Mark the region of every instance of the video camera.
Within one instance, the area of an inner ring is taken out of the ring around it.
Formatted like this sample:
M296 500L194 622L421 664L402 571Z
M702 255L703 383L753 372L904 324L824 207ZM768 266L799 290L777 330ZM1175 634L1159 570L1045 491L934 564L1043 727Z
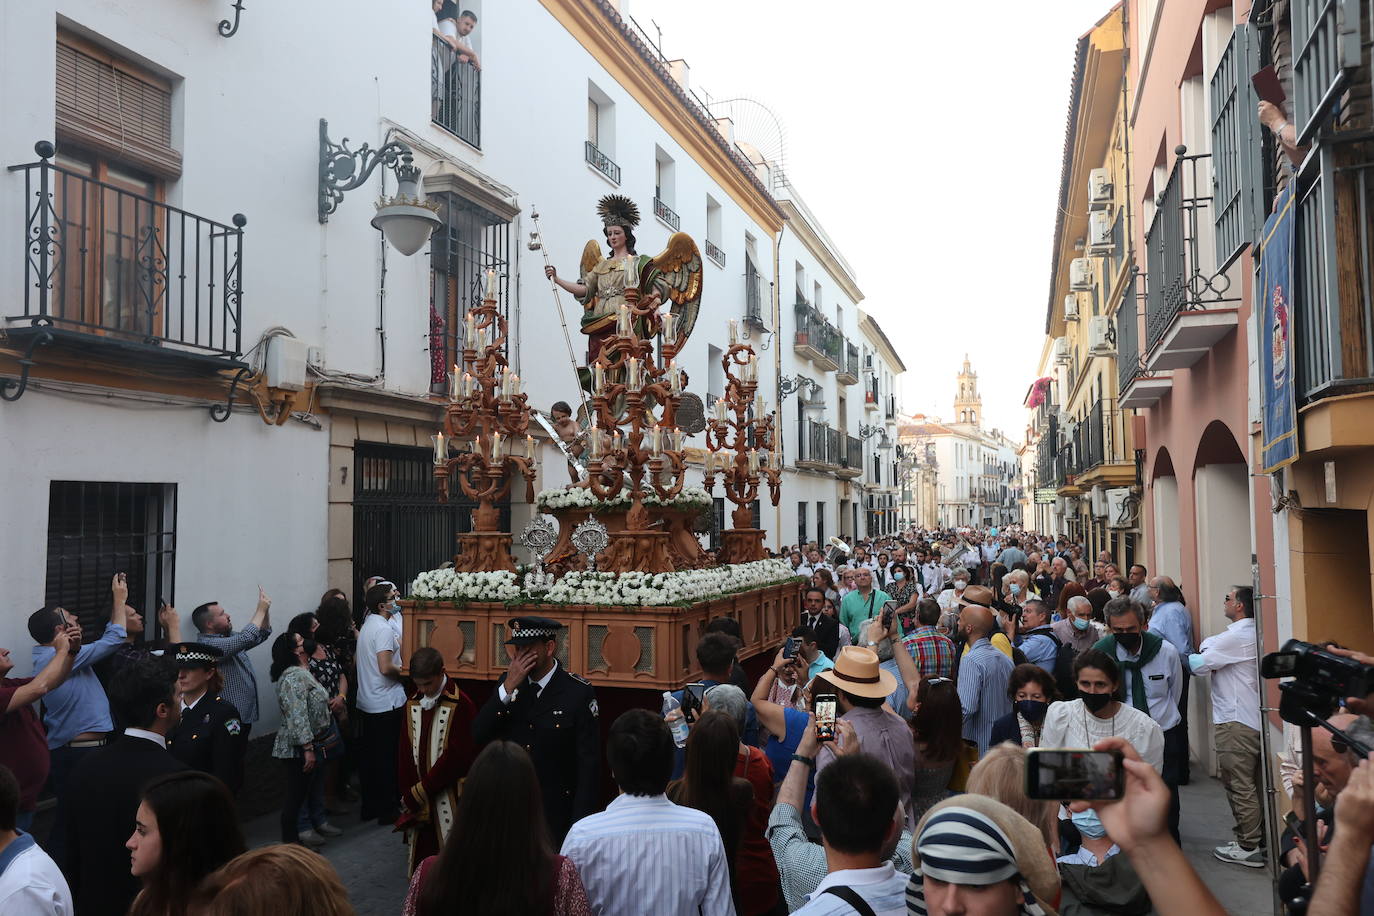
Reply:
M1267 679L1293 678L1279 685L1283 696L1280 706L1280 716L1286 721L1301 725L1311 723L1304 711L1325 719L1333 714L1348 697L1364 697L1374 691L1374 668L1352 659L1336 655L1313 644L1291 638L1280 650L1263 656L1260 673Z

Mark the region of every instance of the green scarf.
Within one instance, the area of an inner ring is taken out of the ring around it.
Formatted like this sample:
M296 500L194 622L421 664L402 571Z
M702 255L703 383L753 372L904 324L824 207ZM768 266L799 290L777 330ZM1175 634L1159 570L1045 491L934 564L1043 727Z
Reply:
M1119 658L1117 652L1117 640L1115 635L1108 635L1095 644L1093 648L1104 652L1117 662L1123 673L1122 683L1118 690L1117 699L1125 702L1125 679L1128 675L1131 679L1132 706L1147 715L1150 713L1142 668L1153 660L1162 647L1163 637L1148 631L1143 634L1141 650L1139 656L1133 660Z

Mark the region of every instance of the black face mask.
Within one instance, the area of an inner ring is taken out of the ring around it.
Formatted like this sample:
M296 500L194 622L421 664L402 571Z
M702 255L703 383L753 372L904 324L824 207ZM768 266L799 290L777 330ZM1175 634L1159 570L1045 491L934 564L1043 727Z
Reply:
M1116 634L1117 644L1128 651L1128 653L1135 654L1140 650L1143 640L1143 634L1139 633Z
M1082 693L1081 697L1086 708L1091 712L1095 713L1100 711L1108 705L1113 699L1113 695L1109 693Z
M1016 702L1016 710L1026 719L1031 722L1039 722L1043 720L1047 712L1049 704L1045 701L1029 700L1021 700Z

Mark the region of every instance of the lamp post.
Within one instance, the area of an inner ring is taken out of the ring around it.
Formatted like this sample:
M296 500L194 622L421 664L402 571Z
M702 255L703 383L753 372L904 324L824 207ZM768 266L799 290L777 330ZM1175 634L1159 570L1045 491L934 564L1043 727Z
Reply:
M714 491L717 471L721 473L726 498L736 505L732 517L733 529L721 533L720 562L734 564L764 559L764 531L755 527L750 505L758 496L760 483L766 480L772 504L778 506L781 462L774 446L774 414L765 412L763 395L758 392L758 363L756 353L749 344L734 342L721 358L726 380L725 396L715 403L706 427L707 457L704 483L708 491ZM752 407L753 419L747 417Z
M398 182L397 194L389 198L383 197L376 204L377 212L371 222L391 245L406 256L413 255L427 242L433 232L442 222L437 215L438 204L430 202L418 193L422 170L413 164L413 150L400 140L394 140L373 151L366 143L355 151L348 148L348 138L337 144L329 140L327 121L322 118L319 123L320 152L318 190L318 216L321 224L326 223L343 198L345 192L361 187L380 164L395 172Z
M499 530L500 513L495 504L508 496L516 471L525 477L528 502L534 502L535 442L527 432L530 419L527 399L518 376L511 372L505 356L507 326L497 307L495 270L487 271L483 303L467 314L464 324L462 362L453 369L443 431L431 437L434 447L434 475L441 501L447 501L454 480L464 494L477 502L471 532L459 535L460 552L454 559L454 568L463 572L515 570L515 561L511 553L512 535ZM463 449L450 458L449 445L461 441Z

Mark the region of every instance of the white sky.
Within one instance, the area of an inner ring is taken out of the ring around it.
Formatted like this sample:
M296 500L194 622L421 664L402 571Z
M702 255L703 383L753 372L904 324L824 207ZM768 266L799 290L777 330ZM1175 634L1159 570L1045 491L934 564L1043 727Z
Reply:
M1046 4L992 0L980 4L861 0L848 3L816 0L629 0L629 12L652 37L661 28L664 54L688 61L692 87L717 99L745 96L766 104L784 122L787 174L857 274L866 310L878 319L907 366L901 409L951 418L955 379L967 350L978 376L986 426L997 426L1019 441L1027 419L1022 400L1033 377L1043 340L1054 224L1075 44L1111 7L1111 0L1055 0Z

